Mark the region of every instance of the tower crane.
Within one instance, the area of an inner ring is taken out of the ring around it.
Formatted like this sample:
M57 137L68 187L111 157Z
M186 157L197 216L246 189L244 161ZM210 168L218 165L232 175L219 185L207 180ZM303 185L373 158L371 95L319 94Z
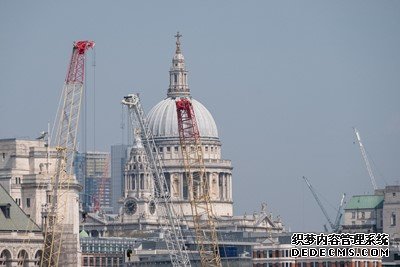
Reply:
M76 222L74 211L78 212L78 203L77 199L72 199L72 195L70 191L70 186L76 182L73 175L73 159L76 148L76 140L79 121L80 110L84 84L85 53L89 48L93 48L96 44L92 41L78 41L73 44L73 50L65 82L62 93L59 111L57 115L55 123L57 127L56 135L54 139L57 156L55 173L51 178L49 186L49 201L46 211L47 215L45 227L44 246L41 261L41 266L57 266L61 265L78 266L77 251L79 248L79 240L76 234L76 240L69 240L78 226L73 223ZM60 252L63 248L63 261L60 261ZM72 251L70 242L74 242Z
M334 223L332 221L323 205L313 187L309 181L305 176L301 177L303 178L309 188L315 199L320 208L328 222L330 227L333 232L338 232L340 227L340 223L342 216L342 209L345 202L344 200L345 198L345 194L343 194L340 203L336 217ZM325 225L324 227L327 232L327 229Z
M367 170L370 177L371 182L374 189L374 190L378 189L377 186L375 178L370 164L364 147L361 141L360 135L358 131L355 127L353 127L361 152L363 159L366 165Z
M189 198L191 206L196 237L196 240L200 254L201 266L222 266L221 261L218 244L218 238L216 228L216 223L209 192L209 182L206 173L203 152L200 139L200 133L197 124L192 104L189 98L184 97L176 99L176 104L180 142L182 152L186 178L188 179L189 191Z
M141 105L139 97L137 94L131 94L123 98L122 103L128 107L129 117L131 120L132 129L134 129L135 119L139 125L141 132L141 136L145 150L148 159L153 173L155 192L153 201L155 202L159 213L163 217L160 221L161 225L165 232L164 235L167 247L169 251L171 262L173 266L191 266L188 254L185 245L180 224L179 218L176 216L168 186L164 174L164 165L159 153L151 132L146 121L144 112ZM165 217L166 221L163 220Z

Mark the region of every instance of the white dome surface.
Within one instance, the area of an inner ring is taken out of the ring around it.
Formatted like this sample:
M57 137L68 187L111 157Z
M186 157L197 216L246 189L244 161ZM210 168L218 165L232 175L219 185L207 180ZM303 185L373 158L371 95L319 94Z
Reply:
M147 116L148 124L151 131L154 137L179 137L177 117L177 113L176 108L175 99L168 97L160 102L155 106L151 109ZM216 124L210 112L199 102L192 98L191 101L193 106L196 119L198 127L200 132L200 136L204 138L218 138L218 133Z

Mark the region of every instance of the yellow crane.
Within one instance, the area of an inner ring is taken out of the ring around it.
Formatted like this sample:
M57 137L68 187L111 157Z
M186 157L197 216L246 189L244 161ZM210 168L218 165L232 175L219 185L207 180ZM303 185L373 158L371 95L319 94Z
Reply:
M51 179L46 213L44 245L41 261L41 266L77 266L77 249L74 249L80 241L69 240L65 242L66 236L71 239L72 227L71 222L75 218L70 218L69 209L75 209L70 205L78 205L77 199L71 199L70 189L70 185L75 182L73 175L73 159L76 148L76 141L79 118L84 86L84 81L85 53L89 48L93 48L95 44L93 41L78 41L73 44L73 50L66 78L62 93L59 111L57 115L56 122L57 128L55 140L55 146L57 153L56 169L54 174ZM60 252L63 247L63 259L65 259L65 263L60 263Z
M218 243L218 238L216 228L216 222L210 197L208 176L206 174L203 152L200 138L200 134L192 104L189 98L176 98L176 104L180 142L185 170L185 174L188 180L189 188L189 198L191 206L196 237L196 241L200 255L201 262L201 266L222 266Z

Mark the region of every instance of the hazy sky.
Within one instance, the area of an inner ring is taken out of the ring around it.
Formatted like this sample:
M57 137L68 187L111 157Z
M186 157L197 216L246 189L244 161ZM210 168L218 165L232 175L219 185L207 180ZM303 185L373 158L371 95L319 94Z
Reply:
M121 143L121 97L131 92L138 92L147 111L166 96L169 79L168 73L175 46L174 34L179 30L183 34L182 47L189 73L189 85L193 96L207 107L215 118L223 146L223 157L232 160L234 168L233 187L236 214L250 213L260 209L260 203L265 200L275 216L280 215L287 226L294 230L321 230L325 220L316 203L301 177L307 175L322 197L332 218L343 191L349 195L373 192L358 146L354 144L353 126L358 127L372 161L378 184L400 184L400 1L274 1L20 1L0 1L0 138L13 137L35 137L54 119L74 40L89 39L96 41L96 68L93 76L93 52L89 53L87 74L87 149L109 150L111 144Z

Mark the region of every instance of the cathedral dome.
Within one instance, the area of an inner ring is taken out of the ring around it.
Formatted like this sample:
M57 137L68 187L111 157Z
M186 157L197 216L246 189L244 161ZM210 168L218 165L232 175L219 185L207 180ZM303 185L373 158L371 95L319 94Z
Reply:
M154 137L179 137L176 106L174 98L168 97L160 102L152 108L147 117L150 130L151 130ZM195 114L197 123L199 130L201 138L214 138L218 139L218 133L216 124L211 114L201 103L196 100L192 98L191 100Z
M179 138L177 114L175 100L179 98L190 98L192 103L200 135L204 139L216 139L218 142L218 133L216 124L210 112L199 102L194 99L190 96L190 90L188 84L188 73L185 66L185 62L180 45L180 36L179 31L176 36L176 50L172 60L172 64L169 72L170 74L170 82L167 94L167 98L158 103L157 105L152 108L147 117L150 130L155 138Z

